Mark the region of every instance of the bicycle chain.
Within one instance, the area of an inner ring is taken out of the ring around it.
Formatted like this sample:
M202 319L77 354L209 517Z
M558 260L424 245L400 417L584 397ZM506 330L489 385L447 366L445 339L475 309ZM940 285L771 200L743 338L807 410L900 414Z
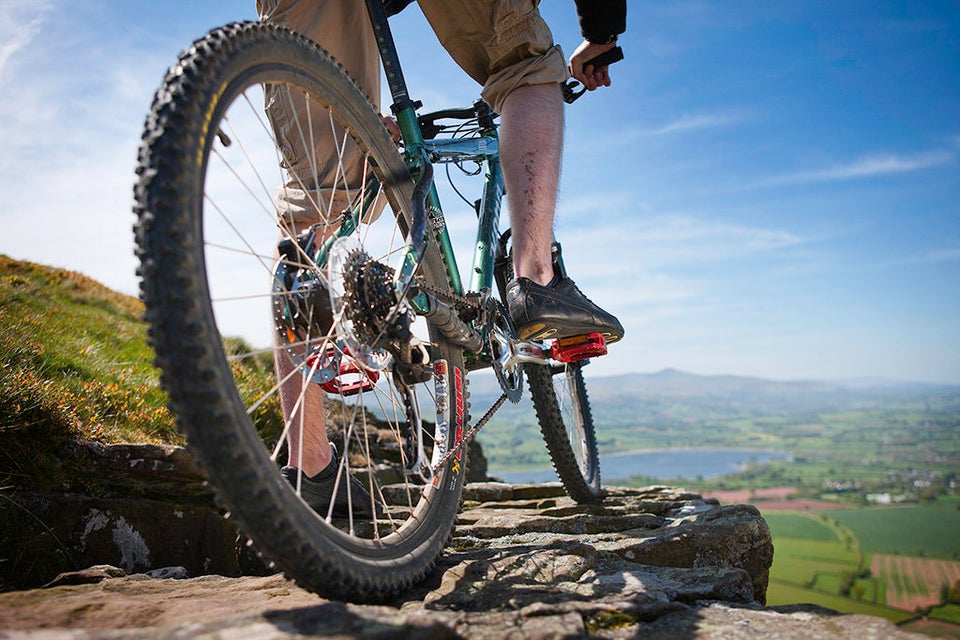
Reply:
M416 285L420 290L426 291L440 298L445 298L448 302L459 303L471 307L478 311L482 310L482 305L483 297L478 295L463 295L457 294L449 289L443 289L425 282L417 282Z
M464 450L471 440L492 417L507 399L507 394L502 394L499 398L480 420L463 436L459 444L443 455L439 461L432 467L434 474L438 474L440 470L450 459L458 453Z

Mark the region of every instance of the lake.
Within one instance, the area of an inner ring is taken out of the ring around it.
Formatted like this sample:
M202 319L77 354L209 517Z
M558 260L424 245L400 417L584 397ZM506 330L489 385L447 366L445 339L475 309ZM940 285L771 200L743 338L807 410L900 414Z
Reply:
M662 449L600 456L601 476L604 483L625 479L633 475L646 475L666 481L681 478L693 479L699 476L710 478L737 472L748 462L764 463L770 460L787 459L790 454L780 451L737 449ZM488 474L512 483L535 483L557 481L556 475L552 467L520 471L504 471L490 470Z

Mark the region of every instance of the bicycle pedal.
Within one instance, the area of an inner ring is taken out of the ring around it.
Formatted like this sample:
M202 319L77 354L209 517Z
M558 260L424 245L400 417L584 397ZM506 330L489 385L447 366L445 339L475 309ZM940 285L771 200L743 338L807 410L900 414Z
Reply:
M586 335L576 336L554 340L551 349L551 357L559 362L568 363L606 355L607 351L606 341L601 333L592 333Z
M353 396L373 389L379 378L379 372L375 370L369 370L363 367L354 359L345 354L341 357L338 374L328 381L319 385L326 392L344 396Z

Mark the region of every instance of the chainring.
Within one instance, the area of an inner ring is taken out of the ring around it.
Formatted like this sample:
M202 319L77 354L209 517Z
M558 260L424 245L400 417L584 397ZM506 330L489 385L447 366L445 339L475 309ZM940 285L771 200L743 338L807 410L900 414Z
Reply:
M511 403L518 403L522 395L524 378L522 366L515 361L511 364L513 353L510 340L517 340L517 333L513 323L503 304L491 296L484 303L484 331L486 344L490 357L492 367L503 392Z

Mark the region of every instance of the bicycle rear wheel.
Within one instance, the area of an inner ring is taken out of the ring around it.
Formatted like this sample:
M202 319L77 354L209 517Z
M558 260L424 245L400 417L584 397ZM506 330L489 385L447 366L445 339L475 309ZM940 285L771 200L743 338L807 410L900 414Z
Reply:
M579 503L599 502L603 497L601 485L599 461L593 419L582 374L582 362L545 365L530 364L525 366L533 401L543 436L556 471L568 495Z
M214 30L183 53L156 94L139 154L136 235L149 334L179 426L221 501L259 550L302 586L335 599L376 600L409 587L429 572L450 536L466 472L465 451L440 464L442 456L460 443L468 417L462 351L416 316L393 291L391 278L405 244L414 181L373 106L337 62L312 42L283 28L248 22ZM337 487L359 482L369 495L336 506L329 500L312 508L301 496L302 485L279 473L283 464L304 468L305 459L324 438L338 446ZM447 286L442 261L431 247L417 277L434 286ZM275 110L264 116L264 104L300 111L301 116L283 122ZM315 141L325 135L335 148L332 161L317 153ZM334 188L322 193L323 175L332 176Z

